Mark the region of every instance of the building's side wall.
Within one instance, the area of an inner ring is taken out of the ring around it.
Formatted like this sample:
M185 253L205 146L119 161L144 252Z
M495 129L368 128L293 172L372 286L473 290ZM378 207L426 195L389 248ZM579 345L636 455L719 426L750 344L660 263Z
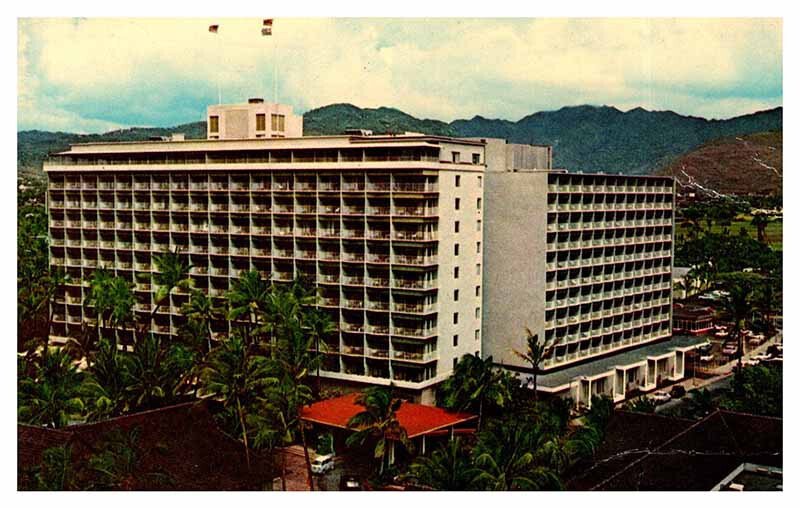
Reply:
M439 306L439 375L449 376L453 366L453 362L465 354L481 353L481 334L482 274L484 270L482 262L483 242L483 171L469 170L448 170L439 172ZM460 202L456 210L456 198ZM459 322L454 322L457 313ZM454 276L457 268L459 277ZM458 255L454 253L458 245Z
M485 216L484 282L483 339L484 356L492 356L495 363L517 366L525 366L512 350L525 351L525 327L542 337L544 324L546 210L547 172L491 172L486 175L485 199L486 203Z
M551 169L551 148L548 146L538 146L510 143L506 145L506 158L512 170L521 169Z

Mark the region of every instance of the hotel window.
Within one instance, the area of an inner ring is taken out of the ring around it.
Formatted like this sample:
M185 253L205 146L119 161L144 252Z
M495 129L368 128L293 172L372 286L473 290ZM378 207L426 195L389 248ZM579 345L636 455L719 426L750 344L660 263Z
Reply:
M459 254L459 244L457 243L455 244L454 245L454 256L458 256Z
M476 243L476 253L479 254L481 253L481 242L479 241L477 242Z
M285 116L283 115L271 114L271 126L273 131L285 131Z
M475 318L478 319L480 318L480 307L476 307L475 310Z
M478 187L481 188L482 186L482 176L478 176L477 179L478 177Z
M459 267L457 266L455 267L454 268L454 279L458 279L459 277Z
M218 133L219 131L219 117L217 116L210 116L209 119L209 132L214 133Z
M454 325L458 324L459 315L458 312L454 312L453 315L453 323Z
M476 225L476 229L477 231L481 231L481 220L477 220Z
M458 152L454 151L453 153L452 151L452 162L455 163L460 163L460 152Z
M481 210L482 203L482 199L481 198L477 198L477 210Z
M475 289L475 296L478 297L480 296L480 286L476 286Z
M455 370L457 366L458 360L458 358L453 358L452 363L453 361L453 370Z
M455 221L454 224L454 231L455 233L459 233L460 226L460 222L459 221Z
M460 208L460 198L455 198L455 202L454 204L455 210L459 210Z
M458 301L459 297L459 291L460 290L456 289L454 291L454 301Z
M475 341L480 340L480 330L475 329Z
M476 264L476 275L480 275L481 267L480 263Z
M256 130L259 131L264 131L266 128L266 115L263 113L258 113L260 114L256 114Z
M460 175L455 175L455 187L460 187L460 179L461 179Z
M479 164L480 162L480 154L478 153L473 153L472 156L472 163L475 164Z
M453 336L453 347L457 347L458 345L458 340L459 336L457 334Z

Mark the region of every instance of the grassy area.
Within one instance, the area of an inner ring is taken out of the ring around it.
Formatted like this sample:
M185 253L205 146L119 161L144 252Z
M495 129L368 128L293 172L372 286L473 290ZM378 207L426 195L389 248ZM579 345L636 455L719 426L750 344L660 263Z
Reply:
M743 226L747 232L752 238L757 239L757 228L751 225L752 215L748 214L739 214L731 221L730 225L723 225L712 220L711 232L716 233L721 233L725 228L729 229L730 234L737 235ZM765 232L767 241L772 248L778 250L782 249L782 219L772 219L767 226ZM676 235L687 235L688 225L680 222L676 224ZM708 224L706 220L702 220L700 224L704 231L708 231Z

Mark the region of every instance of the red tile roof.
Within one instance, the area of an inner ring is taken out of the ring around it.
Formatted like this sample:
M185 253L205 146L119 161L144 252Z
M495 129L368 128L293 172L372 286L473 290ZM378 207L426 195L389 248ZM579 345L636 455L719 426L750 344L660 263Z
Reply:
M405 428L409 438L420 436L437 430L454 426L477 418L477 416L467 413L455 413L433 406L424 405L407 402L403 402L397 412L398 421ZM358 393L352 393L343 396L318 402L304 408L302 412L302 419L314 423L347 429L347 422L355 415L363 411L364 407L355 403Z

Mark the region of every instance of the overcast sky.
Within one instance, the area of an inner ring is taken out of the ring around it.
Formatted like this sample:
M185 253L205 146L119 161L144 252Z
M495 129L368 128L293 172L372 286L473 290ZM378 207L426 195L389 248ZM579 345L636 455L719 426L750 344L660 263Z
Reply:
M363 107L391 106L418 117L449 120L476 116L516 120L534 112L581 104L612 105L624 110L639 106L711 118L725 118L782 105L782 25L779 19L660 19L656 20L500 19L276 19L272 37L261 37L261 19L172 20L170 19L23 19L19 21L18 128L95 133L126 126L170 126L204 119L206 105L216 103L218 81L224 103L241 102L252 96L273 97L273 64L277 65L278 100L302 112L328 104L347 102ZM218 35L207 32L211 23L220 25Z

